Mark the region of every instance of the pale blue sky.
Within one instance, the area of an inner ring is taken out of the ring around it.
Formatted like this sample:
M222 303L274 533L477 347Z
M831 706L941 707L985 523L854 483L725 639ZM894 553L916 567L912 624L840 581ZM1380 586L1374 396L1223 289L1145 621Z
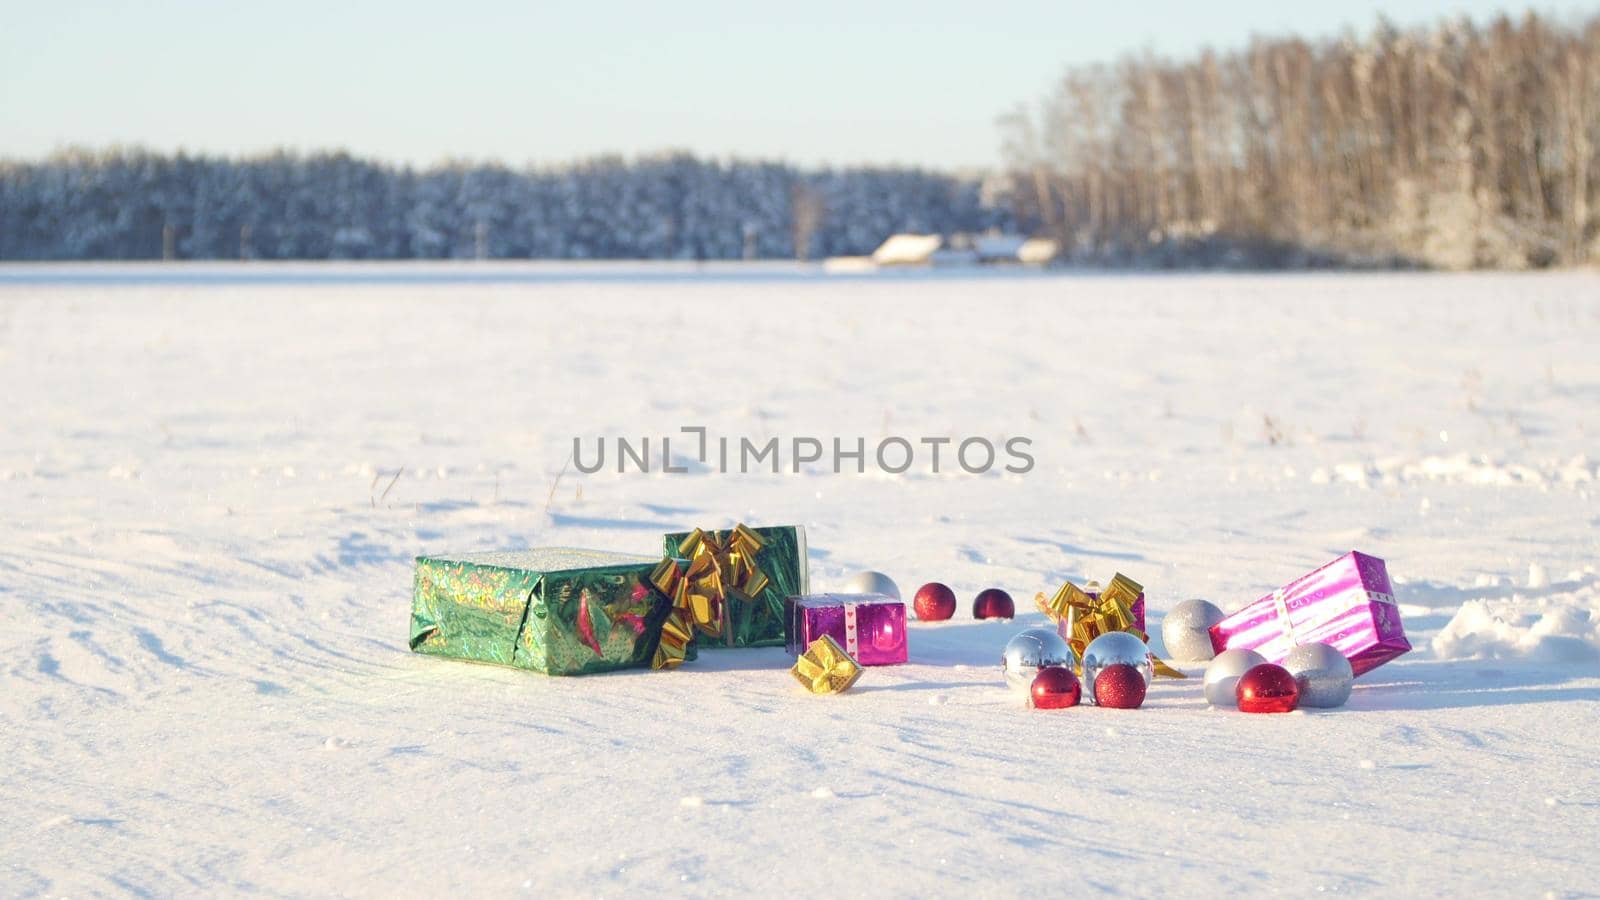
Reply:
M997 155L995 116L1043 94L1065 65L1101 61L1144 48L1167 54L1241 45L1252 32L1324 35L1370 27L1381 8L1403 25L1464 13L1482 19L1509 5L1489 0L1291 3L1245 0L1178 3L812 2L763 6L752 2L444 2L180 2L100 3L0 0L0 157L34 157L66 144L131 144L236 154L280 148L341 148L383 159L424 164L447 157L549 163L602 152L634 153L671 148L814 163L891 162L953 167L992 165ZM1534 7L1561 17L1596 8L1595 3L1548 2Z

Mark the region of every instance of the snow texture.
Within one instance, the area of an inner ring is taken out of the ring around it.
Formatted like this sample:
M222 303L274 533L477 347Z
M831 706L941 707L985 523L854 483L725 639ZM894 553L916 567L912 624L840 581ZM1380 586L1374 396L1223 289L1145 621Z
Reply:
M1534 597L1517 592L1504 599L1467 601L1433 641L1434 652L1442 659L1492 658L1524 658L1552 662L1575 661L1600 661L1600 593L1590 581L1577 590Z
M1304 894L1565 896L1600 892L1599 817L1595 434L1600 425L1600 280L1595 275L826 277L490 266L491 278L406 266L336 270L252 268L186 276L99 268L0 270L0 717L0 867L7 895L435 894L1008 896ZM1017 622L913 623L909 665L870 669L849 694L814 698L795 685L782 650L707 651L681 670L560 679L415 655L405 648L413 556L571 545L650 555L666 531L737 523L806 525L815 591L836 588L858 569L881 569L905 589L944 580L963 600L996 585L1018 598ZM1156 682L1143 710L1028 711L1003 684L996 662L1007 637L1036 623L1033 593L1122 570L1148 587L1152 624L1179 599L1204 596L1229 611L1351 548L1386 558L1416 651L1361 678L1347 707L1267 717L1207 709L1197 680ZM732 437L1031 436L1033 471L805 473L562 473L575 437L658 437L695 424Z

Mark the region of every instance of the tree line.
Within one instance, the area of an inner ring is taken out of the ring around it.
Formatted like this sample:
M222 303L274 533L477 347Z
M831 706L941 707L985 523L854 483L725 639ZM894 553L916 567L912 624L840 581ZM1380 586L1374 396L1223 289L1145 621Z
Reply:
M1057 235L1070 258L1117 263L1290 265L1355 264L1514 268L1582 264L1600 260L1600 16L1560 23L1531 14L1517 19L1502 16L1480 26L1466 19L1406 30L1382 22L1368 34L1313 42L1297 38L1257 39L1236 52L1204 52L1180 62L1146 54L1068 71L1036 108L1020 110L1002 120L1013 213Z
M676 152L630 160L607 156L566 166L520 170L490 164L447 164L422 170L392 166L339 153L304 155L284 152L239 159L127 150L72 150L37 162L0 162L0 260L132 259L440 259L445 258L676 259L807 258L868 252L894 231L975 232L1011 227L1008 210L986 200L980 180L909 168L801 169L782 163L710 160Z
M809 258L867 253L893 232L1025 231L1055 236L1068 260L1117 265L1226 266L1360 265L1517 268L1600 262L1600 15L1560 22L1531 15L1403 29L1382 22L1368 33L1324 40L1259 37L1235 52L1205 51L1181 62L1146 54L1069 70L1037 106L1002 118L1002 170L982 178L904 168L800 169L785 163L711 160L674 152L635 159L602 157L565 166L523 169L461 163L416 169L330 154L281 153L238 159L126 150L61 152L41 161L0 162L0 259L646 258L661 259Z

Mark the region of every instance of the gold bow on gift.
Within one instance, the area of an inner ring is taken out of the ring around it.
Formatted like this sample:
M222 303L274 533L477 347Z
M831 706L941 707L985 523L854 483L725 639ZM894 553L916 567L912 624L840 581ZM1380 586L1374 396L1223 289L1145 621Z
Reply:
M657 566L650 576L651 583L672 601L672 607L662 626L661 636L652 661L652 669L675 668L683 663L687 655L687 649L694 637L694 631L690 621L685 599L688 587L688 579L677 561L673 559L664 559Z
M1119 631L1131 633L1148 643L1148 635L1138 627L1131 608L1143 592L1142 586L1118 572L1106 587L1093 597L1070 582L1065 583L1054 595L1048 598L1041 592L1035 597L1038 608L1055 623L1066 621L1068 642L1081 660L1089 643L1101 634ZM1187 677L1152 653L1151 658L1156 675L1180 679Z
M861 674L861 667L831 636L823 635L811 643L804 654L798 658L791 671L795 678L813 694L831 694L843 692L852 686Z
M689 560L688 572L676 587L677 593L669 592L675 607L684 611L686 620L699 632L712 636L723 636L729 646L733 646L734 636L727 609L730 598L749 603L768 587L769 577L756 566L755 557L766 543L757 533L740 523L720 541L715 534L697 529L689 534L679 546L680 555Z

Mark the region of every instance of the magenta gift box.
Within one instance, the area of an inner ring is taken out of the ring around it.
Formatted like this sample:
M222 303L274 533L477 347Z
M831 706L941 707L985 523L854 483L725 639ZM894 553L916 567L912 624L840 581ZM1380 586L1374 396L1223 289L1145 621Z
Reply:
M786 598L786 647L791 655L803 654L810 643L824 635L830 636L862 666L890 665L907 662L908 648L905 603L887 596L876 594L816 594Z
M1413 649L1406 639L1384 560L1353 551L1296 580L1232 614L1210 629L1211 644L1219 652L1226 649L1252 649L1273 663L1281 663L1296 645L1320 642L1336 647L1350 662L1356 677Z

